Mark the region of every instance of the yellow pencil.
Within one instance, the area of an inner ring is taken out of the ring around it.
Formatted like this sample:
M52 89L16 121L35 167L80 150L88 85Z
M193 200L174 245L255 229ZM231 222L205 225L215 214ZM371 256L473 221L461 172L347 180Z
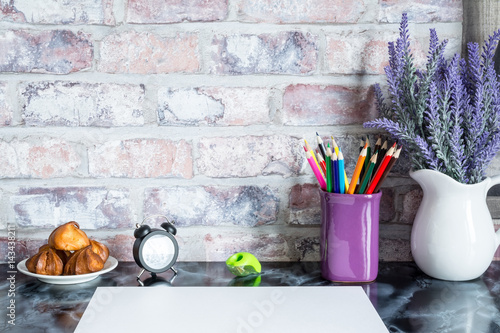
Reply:
M320 173L324 176L321 168L319 163L318 162L315 156L314 152L311 147L305 139L304 138L305 144L306 146L309 151L310 151L313 158L317 166L320 171Z
M344 177L345 191L347 191L349 187L349 183L345 169L344 170ZM333 136L331 136L333 146L336 154L339 155L339 148L335 141L335 140Z
M347 193L350 194L354 194L355 189L362 169L364 165L364 162L366 157L367 149L366 145L365 145L359 155L357 163L351 180L349 188Z

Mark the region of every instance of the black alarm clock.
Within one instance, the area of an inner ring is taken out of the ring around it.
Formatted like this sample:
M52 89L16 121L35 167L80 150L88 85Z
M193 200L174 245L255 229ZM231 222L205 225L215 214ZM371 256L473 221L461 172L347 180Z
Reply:
M176 276L177 272L173 266L177 259L179 250L177 241L174 236L176 235L176 229L174 226L174 221L170 222L166 216L160 215L153 215L145 218L140 224L136 224L136 229L134 235L136 239L133 245L133 256L136 263L142 270L136 279L140 282L141 275L146 271L150 272L153 277L156 277L156 273L161 273L171 269ZM161 224L161 229L153 229L143 223L149 219L161 217L167 221Z

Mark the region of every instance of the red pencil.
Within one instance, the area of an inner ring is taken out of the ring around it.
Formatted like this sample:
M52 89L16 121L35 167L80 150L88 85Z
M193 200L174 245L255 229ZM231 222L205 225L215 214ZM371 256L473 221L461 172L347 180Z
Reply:
M318 163L319 163L324 175L327 175L326 170L326 163L321 154L317 149L316 154L316 155Z
M391 159L394 152L394 147L393 145L387 152L385 156L377 170L366 191L365 194L372 194L384 171L388 164Z
M396 150L383 173L375 188L373 192L376 193L377 193L380 188L381 187L383 182L391 170L395 163L398 159L400 155L402 148L402 146Z

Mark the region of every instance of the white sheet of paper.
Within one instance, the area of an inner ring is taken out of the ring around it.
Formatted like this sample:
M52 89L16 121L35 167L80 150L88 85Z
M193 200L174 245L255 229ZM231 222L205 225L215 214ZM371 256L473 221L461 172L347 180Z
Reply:
M389 332L361 287L357 286L309 287L299 287L98 287L74 332L80 333L97 332L140 332L156 330L162 332L193 333L197 332L210 333L302 333L306 332L365 333Z

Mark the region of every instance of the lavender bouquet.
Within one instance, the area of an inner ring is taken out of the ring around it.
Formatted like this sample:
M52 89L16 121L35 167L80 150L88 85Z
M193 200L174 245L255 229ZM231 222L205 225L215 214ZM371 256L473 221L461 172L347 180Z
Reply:
M494 68L493 58L500 35L500 29L487 39L481 51L477 43L468 43L468 60L462 59L457 53L452 59L446 60L443 54L447 41L439 41L435 29L430 29L430 47L425 68L421 70L416 69L410 49L407 15L403 14L400 26L400 35L396 42L389 43L389 64L385 69L388 87L389 99L386 104L380 86L376 83L375 90L379 118L365 123L365 127L384 129L401 142L409 153L413 170L432 169L448 175L459 182L467 184L479 183L484 177L486 169L500 148L500 87L499 78Z

